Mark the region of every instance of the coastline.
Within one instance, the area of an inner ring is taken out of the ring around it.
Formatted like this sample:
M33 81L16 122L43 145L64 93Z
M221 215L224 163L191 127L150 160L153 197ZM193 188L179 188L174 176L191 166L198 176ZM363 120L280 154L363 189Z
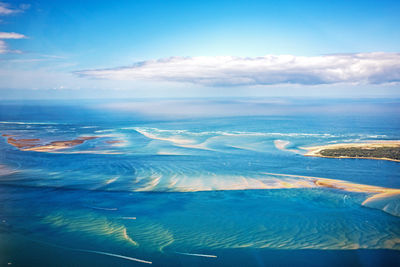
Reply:
M363 159L384 160L398 162L400 162L400 160L391 158L383 157L346 156L347 155L333 156L322 155L320 151L326 150L343 149L354 148L362 150L371 150L381 148L400 148L400 140L378 140L376 141L369 141L361 143L343 143L326 145L309 147L299 147L302 149L308 151L302 155L305 156L317 157L328 158L337 158L339 159L344 158Z

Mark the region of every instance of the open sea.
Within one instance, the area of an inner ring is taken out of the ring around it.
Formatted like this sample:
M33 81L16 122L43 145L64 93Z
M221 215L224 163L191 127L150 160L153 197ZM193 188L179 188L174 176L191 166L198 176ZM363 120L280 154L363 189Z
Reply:
M0 266L170 266L400 266L400 196L394 195L367 206L364 201L374 195L369 192L317 186L315 179L326 178L361 185L400 189L400 162L364 159L341 159L306 157L304 147L375 140L400 140L400 100L392 99L276 99L193 99L94 101L0 101L0 135L12 135L15 139L39 139L42 146L55 141L75 140L80 137L96 137L73 147L45 152L22 150L8 143L9 136L0 136Z

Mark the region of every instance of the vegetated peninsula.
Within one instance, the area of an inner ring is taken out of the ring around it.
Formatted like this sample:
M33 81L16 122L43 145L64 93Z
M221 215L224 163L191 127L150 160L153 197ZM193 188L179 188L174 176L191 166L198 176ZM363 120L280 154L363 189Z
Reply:
M400 162L400 143L399 139L394 141L371 141L363 143L348 143L327 145L323 146L308 147L302 148L308 151L303 155L308 156L320 157L335 158L363 158L368 159L387 160Z

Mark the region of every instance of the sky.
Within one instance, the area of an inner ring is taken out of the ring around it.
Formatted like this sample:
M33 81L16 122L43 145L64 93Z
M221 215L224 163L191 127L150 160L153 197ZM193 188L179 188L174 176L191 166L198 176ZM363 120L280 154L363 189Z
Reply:
M400 15L400 1L375 0L351 1L346 0L306 1L162 1L142 0L120 1L80 1L68 0L6 1L0 0L0 99L84 98L167 97L235 97L282 96L323 97L400 97Z

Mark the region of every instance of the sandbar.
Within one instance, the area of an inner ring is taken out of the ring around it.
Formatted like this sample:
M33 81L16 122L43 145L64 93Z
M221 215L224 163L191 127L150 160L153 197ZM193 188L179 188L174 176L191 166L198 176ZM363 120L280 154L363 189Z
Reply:
M17 139L11 135L3 134L2 136L7 138L7 143L17 148L22 151L50 152L63 149L71 148L78 145L83 143L88 140L94 139L99 137L92 136L86 137L79 137L73 140L57 141L53 141L47 144L43 144L40 139L36 138L28 139Z
M109 140L111 141L106 141L107 144L114 144L123 143L126 141L120 140Z

